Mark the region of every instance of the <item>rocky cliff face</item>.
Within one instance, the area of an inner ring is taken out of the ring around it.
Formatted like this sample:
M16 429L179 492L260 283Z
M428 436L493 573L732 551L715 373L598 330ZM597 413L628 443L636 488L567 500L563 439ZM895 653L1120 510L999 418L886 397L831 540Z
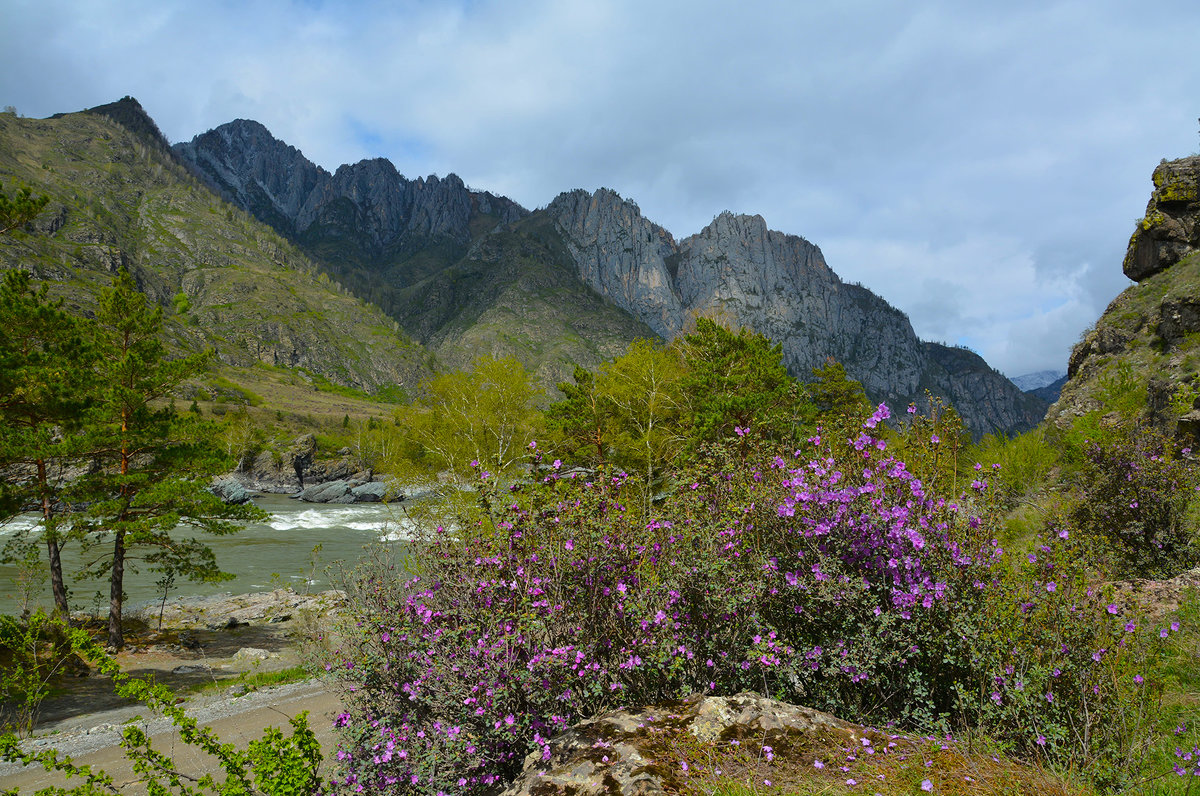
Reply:
M1133 233L1123 265L1125 275L1135 281L1139 282L1170 267L1187 256L1200 250L1200 155L1162 163L1153 172L1152 179L1155 187L1147 207L1146 214Z
M1136 407L1150 420L1191 433L1200 432L1200 307L1200 156L1162 163L1153 172L1154 187L1146 214L1133 231L1123 266L1124 273L1137 282L1114 299L1092 329L1087 331L1071 353L1067 383L1047 417L1059 426L1066 426L1075 418L1091 412L1127 412Z
M477 224L489 227L521 218L528 213L513 201L487 193L470 191L458 176L407 179L398 173L390 161L380 158L342 166L332 175L310 161L298 150L277 139L260 123L237 119L173 147L176 154L231 201L282 232L314 247L336 242L377 260L412 253L431 244L449 242L465 247L477 232Z
M757 331L782 345L785 363L793 374L803 379L830 357L842 363L874 398L898 405L921 399L926 388L953 404L975 432L1027 430L1039 421L1046 404L1027 396L973 353L919 341L905 315L862 286L844 283L827 265L819 248L802 238L769 230L762 217L723 213L699 233L676 243L668 232L643 217L635 204L604 188L590 195L580 190L561 195L543 211L555 219L583 281L668 339L685 330L693 317L704 316Z

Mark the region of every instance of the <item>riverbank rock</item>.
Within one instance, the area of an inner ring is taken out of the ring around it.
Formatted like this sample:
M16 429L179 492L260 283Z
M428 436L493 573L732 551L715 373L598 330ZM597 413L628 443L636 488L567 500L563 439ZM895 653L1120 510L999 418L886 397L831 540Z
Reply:
M258 494L247 489L236 479L230 476L224 476L214 480L213 484L209 488L211 492L229 504L240 505L248 502Z
M311 433L293 439L287 446L264 449L252 456L244 457L235 471L224 476L214 483L213 490L232 503L245 491L249 500L251 492L292 495L306 502L333 503L379 502L388 490L349 448L341 448L335 458L319 459L316 439Z
M680 702L635 711L617 710L583 722L554 737L544 748L528 755L520 777L505 790L502 796L646 796L681 791L688 774L673 756L668 763L665 751L681 743L726 744L736 741L761 748L858 746L864 738L873 740L887 737L818 711L745 692L731 697L694 695Z
M335 611L344 602L344 592L334 590L313 594L299 594L289 589L278 589L273 591L238 595L220 595L209 597L178 598L168 601L162 610L163 626L182 628L194 627L216 629L237 627L245 625L272 624L289 621L294 617L306 612L322 615ZM155 603L131 613L158 622L159 605Z

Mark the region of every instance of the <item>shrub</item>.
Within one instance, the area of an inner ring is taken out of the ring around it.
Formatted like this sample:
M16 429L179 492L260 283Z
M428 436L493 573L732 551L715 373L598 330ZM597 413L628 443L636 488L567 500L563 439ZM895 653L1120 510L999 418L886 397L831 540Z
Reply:
M367 568L347 585L356 629L337 665L348 678L340 787L476 794L511 779L530 752L549 758L548 738L574 722L616 706L656 704L695 692L729 694L751 690L863 722L933 730L981 728L1006 749L1056 765L1078 766L1105 782L1125 781L1141 759L1154 697L1155 632L1088 583L1081 540L1053 537L1018 566L1008 565L986 519L967 510L987 504L989 467L972 473L966 495L934 497L881 437L888 411L882 406L853 433L811 438L802 452L758 447L751 432L739 427L736 440L704 450L669 493L645 508L641 483L622 472L562 473L560 464L533 457L530 480L504 489L486 472L478 473L479 512L416 537L408 548L411 577L400 579L394 561ZM945 477L937 455L928 471Z
M366 572L351 588L362 635L341 664L353 680L347 713L340 719L349 739L339 755L348 764L345 785L459 791L483 790L516 774L531 748L548 755L547 738L574 721L618 704L649 704L695 691L730 693L749 689L862 718L930 725L947 719L970 661L950 628L962 621L956 613L979 599L975 583L988 578L995 547L980 544L979 525L946 501L926 496L921 485L870 431L887 416L882 406L855 438L831 443L812 438L814 457L756 455L741 461L742 451L712 450L673 495L643 518L634 507L642 487L623 472L561 478L555 461L539 483L498 491L486 473L480 475L487 520L454 534L442 529L413 541L410 552L420 574L398 585L389 571Z
M1028 759L1085 772L1099 784L1111 787L1130 783L1154 737L1154 720L1162 689L1159 673L1170 633L1179 629L1178 623L1146 623L1139 615L1138 607L1114 598L1109 587L1096 584L1086 569L1091 543L1064 530L1051 530L1030 553L1013 560L988 589L988 597L970 641L979 671L972 692L963 687L964 714L978 731L998 741L1006 752Z
M1113 434L1107 442L1089 442L1084 448L1085 460L1080 473L1080 499L1070 514L1070 522L1081 534L1103 546L1113 569L1121 577L1145 577L1170 576L1194 566L1200 559L1200 550L1188 512L1200 482L1196 469L1184 458L1190 451L1176 449L1174 442L1153 428L1134 423Z

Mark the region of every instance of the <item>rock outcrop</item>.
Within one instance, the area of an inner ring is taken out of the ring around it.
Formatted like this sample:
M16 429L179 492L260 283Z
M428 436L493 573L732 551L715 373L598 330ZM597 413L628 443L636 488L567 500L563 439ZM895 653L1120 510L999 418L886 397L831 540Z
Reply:
M242 498L249 499L248 491L292 495L305 502L334 503L379 502L387 495L387 487L347 449L340 450L336 458L318 458L317 442L313 434L303 434L282 448L268 448L244 457L235 471L217 480L211 489L229 502L238 502Z
M1200 155L1178 160L1162 162L1153 173L1154 188L1145 215L1133 233L1123 265L1125 275L1135 281L1139 282L1170 267L1189 255L1200 250Z
M682 702L637 711L617 710L580 723L552 739L546 747L527 756L521 776L504 791L502 796L615 796L678 793L689 778L688 769L675 758L664 760L663 747L679 743L677 736L688 735L694 743L716 746L720 743L744 742L757 750L807 746L818 751L824 748L861 747L863 739L887 742L887 736L859 727L816 710L795 706L747 692L730 697L692 696Z
M1191 440L1193 448L1200 438L1200 307L1200 155L1162 163L1153 171L1153 189L1145 217L1133 231L1123 265L1124 274L1137 282L1118 295L1070 353L1068 380L1046 418L1063 428L1076 418L1092 412L1129 412L1140 406L1145 419Z
M722 213L701 232L676 243L668 232L643 217L635 204L604 188L590 195L580 190L562 194L543 211L555 219L583 281L668 339L684 331L695 317L703 316L756 331L781 344L785 363L791 373L803 380L830 358L842 363L874 399L900 405L921 400L926 389L952 403L975 433L1024 431L1039 422L1047 405L1035 397L1026 395L974 353L918 340L906 316L863 286L843 282L826 263L819 248L800 237L769 230L763 217Z

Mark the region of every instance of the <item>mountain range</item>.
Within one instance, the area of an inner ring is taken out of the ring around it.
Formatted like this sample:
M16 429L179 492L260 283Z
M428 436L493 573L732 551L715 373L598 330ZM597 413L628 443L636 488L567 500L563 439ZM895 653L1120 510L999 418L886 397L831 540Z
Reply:
M701 316L752 329L781 344L788 371L802 379L830 359L840 361L873 399L897 405L923 401L926 389L952 403L975 433L1024 431L1042 419L1047 403L1025 393L967 349L920 341L904 314L861 285L845 283L831 269L817 246L800 237L771 230L761 216L722 213L698 233L680 239L642 215L636 203L608 189L567 191L533 212L506 197L468 188L457 175L407 179L386 159L365 160L327 172L253 120L235 120L171 147L135 100L128 98L87 112L43 120L0 117L0 175L15 176L52 197L51 212L23 242L37 275L75 286L76 301L86 306L83 287L122 263L135 271L148 296L166 306L188 306L172 329L179 339L214 344L222 358L310 368L332 380L369 389L393 382L410 389L429 370L469 366L479 354L514 355L547 386L568 379L575 363L592 368L640 337L673 338ZM0 247L0 265L16 265L12 246Z

